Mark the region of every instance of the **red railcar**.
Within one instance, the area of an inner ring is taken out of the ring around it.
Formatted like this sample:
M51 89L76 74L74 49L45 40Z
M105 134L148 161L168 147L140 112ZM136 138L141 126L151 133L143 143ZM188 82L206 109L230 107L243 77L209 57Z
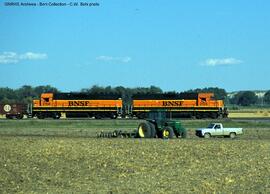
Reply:
M25 116L23 115L28 115L28 106L27 104L17 103L6 103L4 104L0 104L0 114L7 116L5 117L9 119L15 118L20 119L21 119Z

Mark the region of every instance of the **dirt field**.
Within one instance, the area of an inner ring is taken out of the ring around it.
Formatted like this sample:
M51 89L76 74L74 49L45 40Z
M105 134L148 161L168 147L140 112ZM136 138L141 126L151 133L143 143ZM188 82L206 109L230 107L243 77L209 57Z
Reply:
M243 121L224 121L225 126L245 127L245 135L233 140L229 139L217 138L207 140L194 137L194 128L205 126L210 121L183 121L183 125L189 129L189 139L174 139L170 140L152 139L100 139L94 138L96 131L115 129L121 127L125 129L136 128L138 121L76 121L59 121L49 120L39 121L35 120L15 121L0 120L0 148L1 152L0 159L0 193L127 193L270 193L270 187L270 132L269 122Z

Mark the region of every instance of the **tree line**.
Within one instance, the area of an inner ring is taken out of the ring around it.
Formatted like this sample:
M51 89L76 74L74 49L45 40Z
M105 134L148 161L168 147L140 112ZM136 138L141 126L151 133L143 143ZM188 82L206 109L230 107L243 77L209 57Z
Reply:
M184 91L185 92L210 92L214 93L216 99L220 99L225 101L225 104L230 105L248 106L253 105L270 105L270 90L265 93L263 97L259 97L252 91L242 91L237 93L231 97L229 97L225 89L220 88L216 87L210 87L206 88L200 88ZM0 103L31 103L32 100L40 98L41 93L51 92L55 93L62 92L56 88L49 85L33 87L28 85L25 85L20 88L16 89L12 89L7 87L0 87ZM138 87L132 88L120 86L114 87L109 86L105 87L94 85L93 87L81 89L79 92L93 94L107 94L105 95L113 94L119 95L125 101L131 101L132 95L137 94L155 94L174 93L178 93L175 91L165 92L160 88L156 86L144 87Z

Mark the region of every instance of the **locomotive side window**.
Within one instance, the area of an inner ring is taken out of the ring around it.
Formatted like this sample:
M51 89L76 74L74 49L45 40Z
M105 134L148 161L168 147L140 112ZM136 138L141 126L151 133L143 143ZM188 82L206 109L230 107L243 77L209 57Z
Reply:
M204 104L206 102L206 98L201 98L201 100Z
M45 103L46 102L49 102L49 98L44 98Z

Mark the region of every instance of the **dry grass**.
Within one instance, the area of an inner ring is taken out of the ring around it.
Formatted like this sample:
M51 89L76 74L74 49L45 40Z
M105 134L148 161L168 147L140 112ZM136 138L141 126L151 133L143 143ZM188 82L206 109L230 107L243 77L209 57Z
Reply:
M270 118L270 109L268 108L247 108L245 109L233 110L229 110L229 118Z

